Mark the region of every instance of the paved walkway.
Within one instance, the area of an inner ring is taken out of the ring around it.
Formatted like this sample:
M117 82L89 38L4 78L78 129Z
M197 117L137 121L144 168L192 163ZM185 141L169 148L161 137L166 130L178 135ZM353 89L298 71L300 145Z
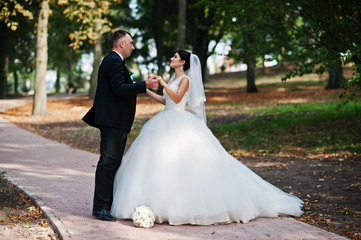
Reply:
M86 240L91 239L99 239L160 240L167 239L171 240L222 239L232 240L237 239L254 239L258 240L269 239L345 239L337 235L297 221L291 218L284 217L280 218L258 218L246 224L236 224L209 226L171 226L163 224L150 229L134 228L131 221L105 222L91 218L91 214L95 167L98 159L98 155L72 148L68 146L39 136L20 128L0 117L0 171L5 171L11 180L35 199L52 222L60 232L62 239ZM0 101L0 111L8 106L14 106L25 103L18 100L16 104L10 100Z

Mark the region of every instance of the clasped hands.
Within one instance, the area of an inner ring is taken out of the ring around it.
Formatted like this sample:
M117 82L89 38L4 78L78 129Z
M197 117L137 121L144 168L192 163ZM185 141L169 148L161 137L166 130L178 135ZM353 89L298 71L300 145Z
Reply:
M159 76L155 75L151 73L148 75L148 79L146 81L146 87L149 88L158 88L159 84L163 86L164 86L165 83L163 79Z

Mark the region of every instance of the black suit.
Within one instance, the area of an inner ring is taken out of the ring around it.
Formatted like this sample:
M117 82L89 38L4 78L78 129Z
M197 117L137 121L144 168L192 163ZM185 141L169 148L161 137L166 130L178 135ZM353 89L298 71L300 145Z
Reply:
M93 211L97 211L101 209L105 209L110 210L112 202L113 184L115 174L120 165L126 143L127 134L129 133L134 120L136 105L136 100L137 94L146 92L146 82L133 83L124 62L116 52L112 51L103 59L98 71L98 83L93 106L83 118L84 121L90 125L99 128L101 133L100 156L96 171Z

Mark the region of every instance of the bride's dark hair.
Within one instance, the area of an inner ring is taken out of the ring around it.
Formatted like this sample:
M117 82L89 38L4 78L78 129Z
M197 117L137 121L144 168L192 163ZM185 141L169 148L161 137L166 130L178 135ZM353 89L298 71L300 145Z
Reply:
M178 50L177 52L182 60L185 60L185 63L183 67L184 67L184 71L188 70L190 67L190 59L191 53L188 52L184 50Z

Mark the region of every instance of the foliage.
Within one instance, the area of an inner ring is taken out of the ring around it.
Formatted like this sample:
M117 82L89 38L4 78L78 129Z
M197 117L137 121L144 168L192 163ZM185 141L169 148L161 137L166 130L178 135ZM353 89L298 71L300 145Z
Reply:
M293 29L291 33L293 40L291 44L295 46L294 51L290 52L289 59L296 62L297 67L286 76L284 80L293 76L306 74L311 72L322 73L330 70L332 66L342 59L344 65L349 64L356 65L354 68L356 72L353 78L348 81L345 86L347 89L360 88L360 80L361 50L361 28L360 28L361 14L360 16L361 6L357 0L345 1L340 0L334 1L320 1L305 0L301 1L288 1L282 9L289 22L293 24Z
M6 1L0 0L0 58L0 98L4 98L7 94L8 82L8 75L9 65L13 64L9 64L9 60L12 60L8 57L12 54L11 50L12 40L16 34L12 34L17 30L22 28L19 27L20 23L28 20L33 20L34 17L32 12L30 9L33 1L23 0L8 0Z
M320 74L326 71L330 71L342 58L344 64L361 65L361 30L360 26L361 16L361 6L357 0L345 1L340 0L332 1L317 1L307 0L299 1L295 0L289 1L279 0L271 1L261 0L251 1L247 0L234 4L234 1L226 0L203 0L199 3L217 8L217 13L218 22L223 23L225 33L232 39L232 50L229 56L238 61L249 62L254 58L263 59L267 53L279 62L290 61L295 63L296 67L285 76L283 80L296 76L300 76L314 72ZM346 83L347 90L360 88L359 73ZM357 73L361 67L355 67Z
M186 41L186 45L190 46L192 50L200 59L203 76L203 80L207 82L207 60L209 56L215 54L215 50L218 44L223 38L225 31L225 21L222 19L225 13L215 5L211 2L205 1L196 1L187 1L187 8ZM215 43L212 49L209 49L209 43L213 40Z
M27 82L31 83L34 78L35 65L34 52L36 48L36 32L34 20L33 18L29 19L21 15L17 19L17 27L16 31L8 31L7 33L12 41L8 42L9 71L8 82L8 86L12 86L8 88L7 95L9 95L13 89L14 84L13 77L14 73L18 74L19 78L18 85L19 89L26 92L30 90L28 85L26 87ZM34 3L28 6L28 10L32 12L33 17L36 17L38 8L37 4ZM15 88L13 92L16 92Z
M49 21L49 38L48 36L49 49L51 50L51 54L49 54L49 62L50 68L61 69L65 71L67 64L68 50L68 46L70 42L69 35L71 31L76 27L71 23L62 12L62 8L58 5L54 3L53 9L53 13Z
M213 2L218 9L222 9L223 14L219 15L224 23L224 29L228 35L229 34L232 41L232 52L228 55L238 61L242 61L246 62L248 57L254 56L258 56L262 57L266 54L271 54L276 56L281 53L281 48L285 46L289 40L287 33L289 27L282 13L279 11L280 7L278 1L267 1L263 0L251 1L243 1L239 4L236 5L231 1L218 0ZM246 47L244 40L246 35L251 35L251 40Z
M265 54L276 58L283 53L289 39L287 32L289 27L283 15L279 10L281 4L277 1L256 0L252 1L248 0L239 2L235 5L233 1L227 0L215 0L217 1L203 0L209 5L217 9L217 13L218 22L222 23L222 31L232 42L231 47L232 49L227 57L234 59L237 64L241 61L247 65L247 92L257 92L255 81L255 69L257 65L257 61L263 65L267 61L272 59L265 59Z
M16 31L18 28L20 19L23 17L27 19L32 20L33 18L33 13L27 8L32 4L32 0L25 0L21 1L13 0L0 0L0 22L4 22L8 28L12 30L12 31Z
M351 68L353 68L354 72L351 78L346 81L344 85L344 92L341 94L341 98L346 99L346 102L350 101L348 100L353 100L360 99L361 97L361 65L355 65Z
M295 62L296 68L287 74L283 80L296 76L312 73L322 73L328 70L341 59L343 64L352 64L355 74L346 82L344 96L354 99L361 94L361 82L360 78L361 62L361 15L361 6L357 0L345 1L341 0L331 1L293 0L289 1L279 0L270 1L264 0L246 0L235 3L230 0L187 0L186 37L186 48L199 55L204 68L208 57L214 53L216 45L212 49L208 49L210 41L232 40L232 49L229 56L237 62L241 61L246 62L250 59L262 63L268 60L263 57L268 55L280 62ZM127 60L146 65L150 71L163 71L176 47L178 6L174 1L146 0L106 0L98 1L76 0L57 0L51 2L52 13L49 28L49 49L53 50L49 57L50 68L56 68L64 73L70 71L66 66L67 48L69 44L75 49L89 51L92 44L105 34L107 39L102 39L104 48L108 49L111 36L111 31L114 26L129 30L134 36L136 47L132 57ZM32 21L39 10L35 6L40 1L26 0L0 0L0 22L10 30L17 30L9 35L11 40L9 44L10 70L29 71L35 63L34 58L35 46L34 39L35 25L33 21L26 27L23 22ZM79 58L83 52L78 51L72 56L75 63ZM97 23L102 25L99 31L94 30ZM155 45L158 51L155 57L152 49Z
M177 7L174 3L174 1L163 1L159 5L156 0L138 0L134 13L126 19L129 28L136 29L135 33L133 37L136 43L136 48L134 51L133 56L142 56L137 59L137 63L146 65L149 69L148 72L157 72L161 73L165 67L166 63L171 55L174 53L176 42L176 31L177 15L175 14ZM156 47L157 51L156 56L152 52L152 47ZM149 63L155 63L158 67L153 67L154 65ZM160 12L160 17L155 15ZM172 11L168 11L167 9L173 9Z
M136 63L147 65L148 71L162 73L168 63L170 58L176 50L176 43L178 31L177 28L177 20L178 4L173 4L176 2L170 0L166 1L152 0L151 1L137 0L134 8L134 12L123 18L122 24L133 30L133 37L136 43L136 48L133 53L133 56L142 56L136 59ZM214 51L208 51L208 45L211 40L219 42L223 35L221 28L222 23L218 22L216 8L205 5L194 0L187 0L187 7L185 49L190 50L199 56L203 65L206 66L206 60ZM151 49L155 47L157 50L156 57Z
M70 38L72 41L71 45L74 49L78 49L86 40L93 44L105 33L111 31L112 24L106 16L110 13L112 5L121 3L121 0L103 0L99 1L75 0L58 0L58 4L64 7L63 13L72 21L76 21L79 25L79 29L76 30L70 34ZM102 27L100 32L96 31L95 25L100 23Z

